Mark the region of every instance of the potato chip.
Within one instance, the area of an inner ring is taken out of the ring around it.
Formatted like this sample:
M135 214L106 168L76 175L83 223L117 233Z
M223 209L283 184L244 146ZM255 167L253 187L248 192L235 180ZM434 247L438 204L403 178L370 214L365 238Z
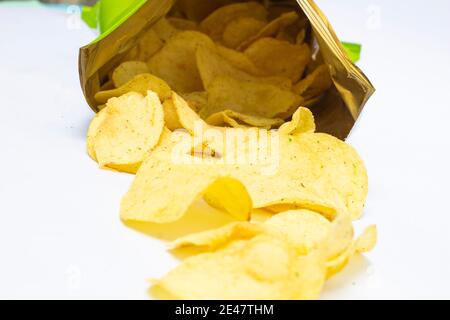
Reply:
M93 160L97 161L97 158L95 150L95 137L97 134L104 120L107 116L107 114L105 110L105 108L102 108L95 116L91 122L88 130L87 137L87 150L88 154Z
M174 108L178 117L178 121L180 122L182 128L186 129L192 136L195 132L195 128L196 122L203 126L206 126L206 124L194 110L192 110L188 104L184 99L174 92L172 92L172 99Z
M244 17L251 17L265 22L267 15L267 11L263 5L259 3L255 2L246 2L244 3L237 3L224 6L218 9L211 14L201 22L200 26L201 30L206 33L214 39L217 40L221 38L227 25L233 20Z
M168 23L172 24L176 29L181 30L191 30L195 31L198 30L198 26L196 22L191 20L184 19L182 18L170 17L166 19L170 22Z
M138 93L129 93L118 98L114 98L109 100L106 107L101 111L101 118L97 118L96 122L103 118L103 120L98 125L97 132L92 140L92 148L95 152L95 157L99 164L103 168L108 168L131 173L135 173L142 162L159 141L164 125L163 110L157 94L149 91L145 97Z
M223 33L222 40L225 46L232 48L237 48L241 43L255 35L267 24L266 22L261 20L250 17L243 17L231 21L225 28Z
M154 29L150 29L143 34L140 38L138 42L137 49L137 55L138 59L145 62L152 56L161 49L163 45L162 41Z
M203 108L200 113L202 117L206 118L215 113L226 110L232 110L240 113L269 118L273 118L286 111L299 106L302 101L301 97L289 91L270 84L248 81L238 80L228 77L216 77L208 87L208 105Z
M198 92L193 92L189 93L181 94L182 96L188 104L195 112L199 112L201 109L207 105L207 100L208 100L206 91L200 91Z
M296 84L294 86L292 90L303 97L308 100L316 97L322 94L331 87L333 83L330 75L328 67L326 65L322 65L317 67L314 71Z
M97 92L94 97L96 101L100 104L104 104L111 98L115 97L119 97L127 93L132 92L136 92L145 95L148 91L152 91L156 93L159 97L161 101L163 101L171 96L171 88L163 80L147 73L138 75L128 82L120 87L115 89Z
M245 72L254 76L264 76L263 72L257 68L250 58L243 53L220 45L216 45L216 50L219 55L226 60L231 64L237 68Z
M138 213L140 218L149 221L161 216L153 205L143 206L143 203L167 202L175 201L169 197L161 198L154 190L174 190L181 188L184 182L197 179L210 181L221 176L233 177L242 183L247 189L253 201L254 208L264 208L279 204L287 204L329 215L333 210L346 213L356 220L361 214L367 194L367 176L363 162L353 148L336 138L325 134L308 133L292 135L279 134L261 129L255 132L249 129L222 128L223 131L214 130L226 144L222 150L212 143L207 142L219 156L206 159L191 154L192 147L191 136L185 151L176 153L182 161L174 162L172 152L157 147L141 167L123 202L122 217L135 217ZM206 131L199 139L205 141ZM158 180L150 178L156 176L162 177Z
M176 8L178 8L183 14L185 16L190 20L200 22L217 9L223 6L234 2L236 0L207 0L209 1L201 0L178 0L175 4Z
M174 130L182 128L182 126L179 120L177 112L173 102L172 98L168 99L166 99L163 104L164 113L165 125L168 129L173 131Z
M318 255L298 256L295 250L286 243L277 239L266 236L258 236L248 241L236 241L226 248L215 252L202 254L188 258L184 262L154 284L163 289L176 299L218 299L223 300L234 299L314 299L318 297L323 286L325 278L325 270L323 262Z
M296 44L300 45L304 43L306 39L306 29L303 29L299 31L296 37Z
M299 20L299 17L297 13L293 11L281 14L282 15L277 18L273 20L263 28L255 35L251 37L242 43L238 46L238 50L244 50L248 48L252 44L256 41L260 39L270 37L274 37L283 30L283 29Z
M119 65L114 71L112 75L112 79L115 87L118 88L125 84L131 80L136 76L142 74L150 72L146 63L141 61L127 61Z
M287 77L294 81L298 81L303 74L306 66L311 58L311 52L309 46L306 44L298 45L272 38L261 38L248 47L245 51L245 53L255 64L259 68L267 74Z
M166 18L164 17L157 21L153 27L153 29L155 33L162 42L164 43L168 41L173 37L182 31L178 29Z
M208 117L206 120L207 123L214 126L229 126L237 128L250 126L268 129L279 126L284 123L284 120L276 118L267 118L239 113L231 110L224 110L224 111L216 113Z
M225 59L213 48L203 47L198 47L196 55L198 68L204 87L207 91L211 83L218 77L229 77L238 80L251 81L257 83L270 84L284 89L291 90L292 83L290 79L283 77L255 77L241 70L234 66Z
M294 134L307 133L311 133L315 132L316 128L314 117L311 111L306 108L300 107L294 114L291 121L283 124L279 129L280 134Z
M148 63L151 73L165 80L173 90L183 93L203 90L203 86L197 66L196 59L196 50L201 46L215 46L209 37L201 33L193 31L183 31L171 38L162 49L151 58Z

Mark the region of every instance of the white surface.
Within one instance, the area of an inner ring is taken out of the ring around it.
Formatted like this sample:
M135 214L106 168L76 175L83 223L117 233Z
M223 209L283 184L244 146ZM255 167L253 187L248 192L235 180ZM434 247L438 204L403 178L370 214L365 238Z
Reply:
M0 172L0 298L148 298L146 279L160 276L176 265L176 260L165 251L162 242L124 226L118 218L119 201L133 177L99 170L85 153L85 135L92 113L85 103L78 84L77 59L78 48L93 39L93 33L64 12L35 9L7 9L0 7L0 111ZM377 223L379 227L379 243L375 251L362 258L354 260L344 273L335 278L327 285L323 298L450 298L450 210L448 205L450 172L449 130L450 108L449 102L450 8L448 1L436 1L426 9L423 1L340 1L322 0L318 3L327 14L342 40L364 43L363 58L359 65L379 90L370 101L349 141L357 148L367 164L370 178L370 193L364 218L356 226L361 227L370 223Z

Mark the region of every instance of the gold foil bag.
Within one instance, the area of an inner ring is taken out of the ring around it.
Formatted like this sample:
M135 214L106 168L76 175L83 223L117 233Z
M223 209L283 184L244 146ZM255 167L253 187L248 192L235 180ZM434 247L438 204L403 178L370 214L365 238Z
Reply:
M323 99L316 105L312 109L316 118L318 131L328 133L345 140L354 125L365 104L375 90L370 82L358 67L351 62L326 17L312 0L289 0L287 1L270 1L270 3L295 9L309 20L312 30L311 44L314 54L319 55L316 59L328 65L334 86L327 91ZM170 11L176 1L172 0L149 0L114 30L98 40L80 49L79 58L79 69L81 86L88 103L94 111L98 112L98 105L94 99L94 95L103 87L108 86L109 75L114 68L118 66L122 59L134 46L141 35ZM207 0L197 0L189 2L204 9L204 15L212 11L217 4L222 5L237 1L225 0L215 0L211 2ZM196 14L202 14L202 10L192 10ZM185 5L185 1L181 0L176 5ZM200 19L204 17L194 17L194 19Z

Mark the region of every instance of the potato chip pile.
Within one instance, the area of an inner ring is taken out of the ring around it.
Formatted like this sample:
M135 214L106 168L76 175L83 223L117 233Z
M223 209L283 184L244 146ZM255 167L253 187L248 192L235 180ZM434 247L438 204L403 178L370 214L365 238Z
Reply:
M143 34L134 48L128 52L121 64L112 71L109 82L94 96L102 109L92 121L87 138L88 154L103 168L136 174L134 182L122 200L120 211L122 220L163 225L179 221L197 202L204 202L213 210L218 210L230 216L234 221L217 229L186 235L171 243L171 249L195 248L196 252L161 279L154 281L154 286L173 298L186 299L313 299L318 298L326 280L344 268L353 255L370 251L376 243L376 226L370 226L355 240L352 221L361 216L367 195L368 181L365 166L355 150L344 142L327 134L317 133L311 108L332 85L328 68L313 59L309 43L310 31L305 17L284 7L263 5L258 2L211 1L208 5L186 0L178 2L171 12ZM254 219L255 210L260 210L271 216L263 221Z

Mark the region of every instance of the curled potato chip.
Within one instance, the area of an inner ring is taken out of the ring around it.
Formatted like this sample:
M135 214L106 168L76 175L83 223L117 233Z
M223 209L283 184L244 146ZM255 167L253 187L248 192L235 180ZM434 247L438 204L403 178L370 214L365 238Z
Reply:
M315 132L316 128L314 117L311 111L306 108L300 107L294 114L291 121L283 124L279 129L280 134L294 134L307 133L311 133Z
M251 44L260 39L268 37L274 37L281 32L285 28L290 25L296 22L299 18L298 14L293 11L284 13L280 16L269 23L258 32L254 36L249 38L245 41L239 45L238 50L244 50L248 48Z
M264 76L263 72L257 68L250 58L242 52L231 49L220 45L216 45L217 52L221 57L225 59L231 64L237 68L250 74L256 76Z
M243 17L231 21L225 28L222 38L224 45L230 48L237 48L241 43L255 35L266 25L266 22L261 20L250 17Z
M256 77L249 74L232 65L232 64L220 55L214 48L204 47L199 47L197 50L196 57L198 69L202 80L204 88L208 91L210 85L217 77L230 77L238 80L251 81L257 83L261 83L270 84L285 89L290 90L292 83L289 78L279 77Z
M303 74L306 66L311 58L311 52L309 46L306 44L298 45L272 38L261 38L248 47L245 51L245 54L253 61L255 65L267 74L287 77L293 81L298 81Z
M331 87L333 82L330 76L328 67L326 65L322 65L317 67L314 71L296 84L293 86L293 91L308 100L319 96Z
M179 176L176 182L169 179L170 167L165 166L167 161L177 161L176 156L173 152L173 146L185 147L175 137L183 136L183 132L177 132L175 136L167 133L168 138L164 141L156 152L152 152L151 159L156 162L155 167L158 173L148 180L135 180L132 191L126 194L121 203L121 219L126 220L151 222L158 223L167 223L176 221L183 217L189 207L198 199L204 196L209 196L219 201L221 207L232 216L241 220L248 220L252 206L252 202L245 188L238 180L224 176L206 176L202 178L202 166L190 167L191 170L185 171L183 177ZM150 191L153 197L146 197ZM167 152L172 153L167 160Z
M163 47L163 43L158 35L154 30L155 29L150 29L143 34L139 40L137 47L138 49L138 56L140 61L146 61L158 51Z
M155 93L149 91L146 97L138 93L129 93L118 98L114 98L109 100L106 107L101 112L99 118L96 118L91 128L97 132L91 139L91 144L92 154L95 154L95 158L101 167L108 168L131 173L135 173L150 151L155 147L159 140L164 126L163 112L161 104L158 97Z
M87 150L88 154L93 160L97 161L97 159L95 149L95 137L98 132L101 125L104 120L107 116L106 109L102 108L95 116L91 122L88 130L87 137Z
M161 101L163 101L171 96L171 88L161 79L150 74L146 73L147 74L140 74L136 76L131 80L126 83L120 87L115 89L97 92L94 97L96 101L100 104L104 104L111 98L115 97L119 97L127 93L132 92L136 92L145 95L149 90L155 92L159 97Z
M224 6L218 9L212 13L201 22L200 26L201 30L211 36L212 38L217 40L221 38L226 27L232 20L243 17L251 17L260 20L265 21L267 15L267 11L263 5L257 2L246 2L242 3L237 3Z
M325 278L325 266L319 255L298 256L293 248L283 241L262 234L248 241L236 241L224 249L211 253L206 253L191 257L183 261L184 262L154 284L178 299L299 299L314 299L318 297L323 286Z
M266 129L270 129L274 127L278 127L285 122L281 119L277 118L267 118L239 113L231 110L227 110L220 112L216 113L208 117L205 121L209 124L215 126L229 126L237 128L249 126L257 127Z
M172 98L168 99L166 99L163 104L164 113L165 125L168 129L173 131L174 130L182 128L182 126L179 120L177 112L173 102Z
M149 60L148 63L151 73L165 80L174 91L185 93L183 92L203 91L203 86L197 66L196 59L196 52L198 47L205 46L215 46L209 37L199 32L193 31L183 31L170 38L164 47Z
M241 113L268 118L273 118L282 113L297 107L301 104L301 97L289 91L270 84L251 81L238 80L228 77L216 77L208 87L208 105L203 108L200 113L205 118L217 112L228 110L232 110Z
M141 61L126 61L119 65L114 71L112 75L112 79L115 87L118 88L125 84L131 80L136 76L142 74L150 72L146 63Z

